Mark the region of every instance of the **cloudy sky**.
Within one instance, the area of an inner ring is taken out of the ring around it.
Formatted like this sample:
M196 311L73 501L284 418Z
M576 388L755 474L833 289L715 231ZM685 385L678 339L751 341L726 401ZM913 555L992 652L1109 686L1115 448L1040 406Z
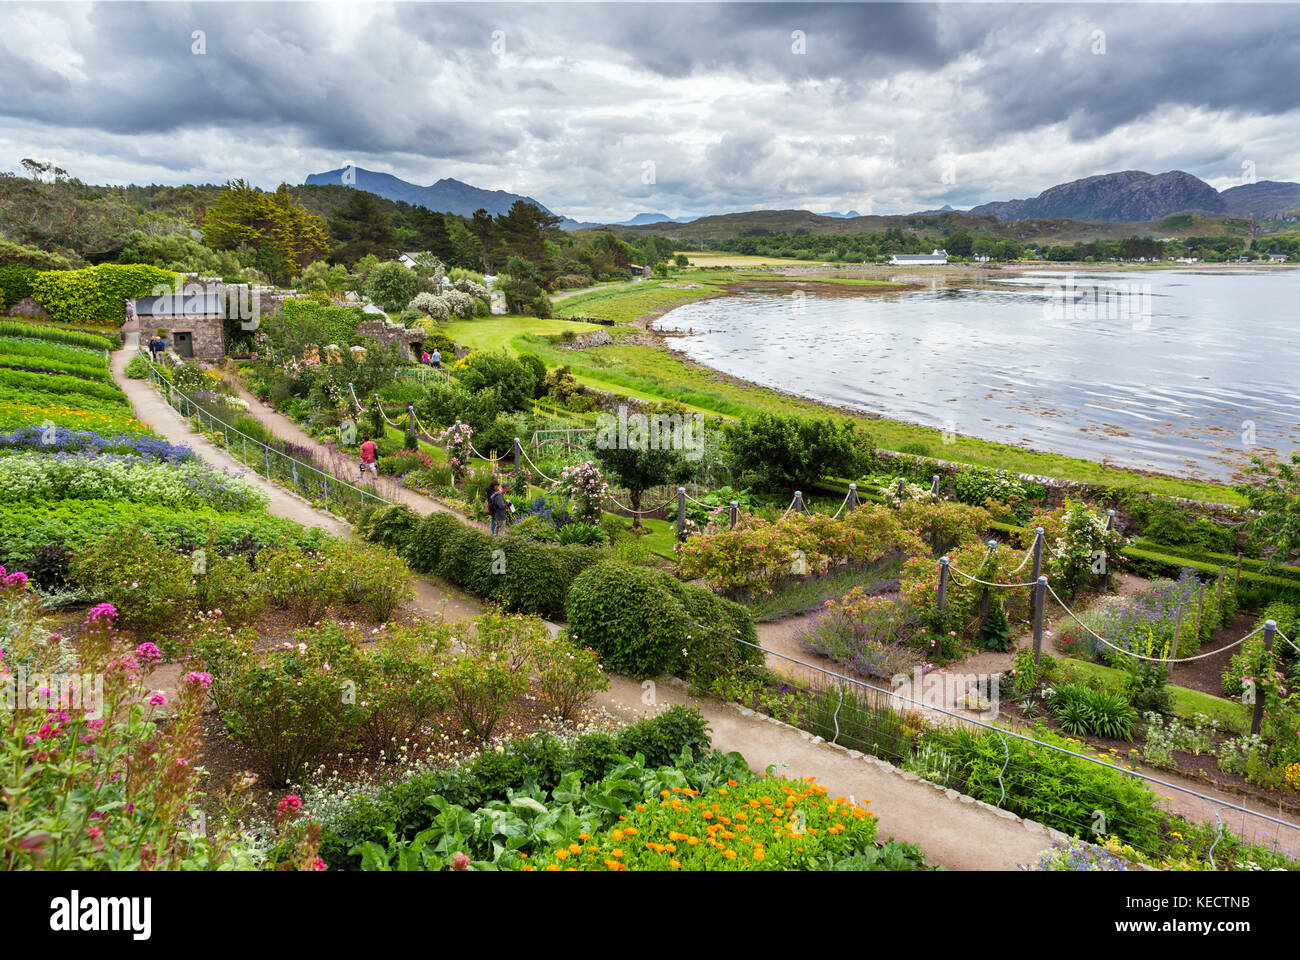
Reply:
M0 3L0 168L18 172L21 157L53 160L87 183L182 183L245 178L266 188L352 163L426 185L444 177L533 196L557 212L580 219L610 221L653 210L677 216L766 208L896 213L1033 195L1058 182L1119 169L1186 170L1221 188L1242 182L1244 169L1262 180L1300 180L1300 17L1294 4L795 4L41 3Z

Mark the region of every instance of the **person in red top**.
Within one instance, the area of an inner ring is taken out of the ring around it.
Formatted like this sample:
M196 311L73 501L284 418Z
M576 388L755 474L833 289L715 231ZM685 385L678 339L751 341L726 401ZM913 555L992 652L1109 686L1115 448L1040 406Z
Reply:
M369 435L365 435L360 446L360 475L362 478L368 469L373 475L377 476L376 454L377 450L376 444L370 439Z

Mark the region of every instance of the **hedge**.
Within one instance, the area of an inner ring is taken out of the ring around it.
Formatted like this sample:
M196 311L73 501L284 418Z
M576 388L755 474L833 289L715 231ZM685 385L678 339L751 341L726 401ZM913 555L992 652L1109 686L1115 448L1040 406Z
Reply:
M176 275L170 271L147 265L103 264L78 270L41 272L30 278L32 295L42 304L50 317L58 321L116 328L125 321L124 304L125 299L150 295L157 285L173 290Z
M14 264L0 266L0 309L6 310L31 294L31 279L39 272L35 268Z
M601 557L598 551L589 547L538 543L510 535L493 537L463 522L454 515L439 511L420 518L403 505L372 510L364 516L358 529L364 537L396 550L416 571L439 576L477 596L496 602L509 611L554 618L564 616L566 596L575 577Z
M1212 578L1217 577L1220 565L1180 556L1172 556L1143 549L1131 545L1124 548L1121 552L1133 570L1141 575L1149 577L1178 578L1180 570L1188 568ZM1249 571L1243 567L1240 576L1239 596L1241 606L1254 605L1246 601L1265 601L1275 599L1300 601L1300 583L1288 578L1266 575ZM1233 576L1234 568L1228 567L1224 576Z
M1193 547L1174 546L1158 543L1147 538L1136 538L1131 545L1137 549L1172 557L1182 557L1207 563L1221 565L1229 571L1234 571L1238 560L1236 555L1197 550ZM1248 572L1297 581L1300 586L1300 567L1279 565L1270 570L1266 561L1243 557L1241 561L1243 576Z
M746 609L703 588L683 583L667 572L607 559L583 572L572 583L565 608L570 630L577 643L596 649L606 667L638 678L668 672L703 681L741 666L762 663L761 650L734 640L758 643L752 617Z
M432 825L437 809L428 799L435 795L471 810L492 801L509 799L510 792L535 787L551 792L567 772L578 771L586 784L606 778L623 761L640 754L647 769L673 764L686 749L698 758L711 749L707 724L696 709L674 705L658 716L638 722L613 734L601 732L585 734L567 743L545 733L508 741L497 751L485 752L458 767L417 773L402 781L381 787L372 795L363 794L351 800L345 812L325 823L319 852L331 868L357 868L361 858L347 853L354 846L369 839L387 847L390 832L396 838L410 838Z

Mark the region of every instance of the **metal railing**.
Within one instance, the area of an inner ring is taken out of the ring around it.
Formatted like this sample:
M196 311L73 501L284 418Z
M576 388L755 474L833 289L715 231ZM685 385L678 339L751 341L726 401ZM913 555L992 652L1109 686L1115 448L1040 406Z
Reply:
M234 427L179 390L156 370L152 363L148 369L150 382L159 390L165 402L212 440L222 445L231 456L271 482L278 482L311 502L322 502L326 510L351 519L362 508L368 505L392 506L392 501L370 491L347 482L313 464L295 458Z

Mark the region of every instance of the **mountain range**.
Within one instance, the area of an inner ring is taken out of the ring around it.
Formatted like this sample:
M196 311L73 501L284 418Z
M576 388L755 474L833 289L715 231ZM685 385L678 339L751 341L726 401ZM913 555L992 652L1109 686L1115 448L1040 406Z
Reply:
M1156 174L1131 170L1092 176L1051 187L1034 197L990 202L973 207L964 213L1010 222L1040 220L1149 224L1177 214L1255 219L1263 219L1278 212L1300 208L1300 183L1265 181L1243 184L1219 191L1193 175L1177 170ZM515 201L524 200L551 214L548 207L533 198L500 190L486 190L448 177L423 187L388 174L352 166L307 176L305 184L345 184L391 199L422 205L432 210L470 217L480 207L493 215L506 212ZM675 218L659 212L642 212L624 221L609 223L583 222L563 217L560 227L569 231L603 226L646 229L660 224L672 228L733 217L800 214L807 218L803 228L822 233L831 221L875 221L852 211L815 214L805 211L754 211L744 214ZM948 206L905 216L916 217L955 212ZM844 232L843 226L828 232Z
M1236 186L1220 192L1195 176L1178 170L1155 174L1132 170L1093 176L1054 186L1033 198L991 202L971 207L970 214L990 214L1002 220L1014 221L1045 218L1065 218L1088 221L1117 222L1154 221L1176 214L1191 213L1212 216L1255 217L1300 206L1300 184L1263 181Z

